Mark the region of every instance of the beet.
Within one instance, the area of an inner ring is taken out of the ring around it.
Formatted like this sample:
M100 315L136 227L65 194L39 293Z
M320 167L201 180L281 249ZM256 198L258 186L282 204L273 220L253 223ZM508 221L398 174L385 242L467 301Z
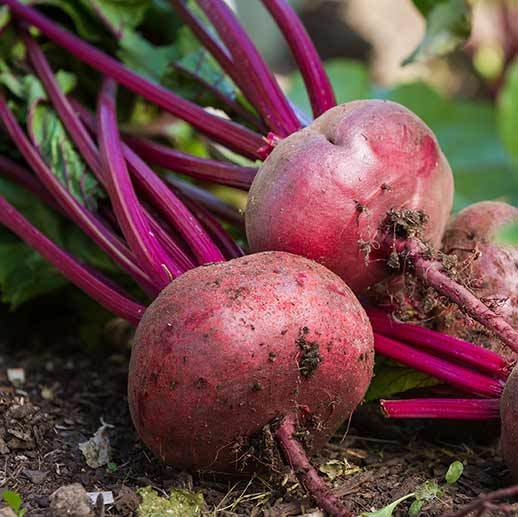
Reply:
M309 434L308 448L313 451L322 446L360 403L371 379L373 363L373 336L369 321L362 307L347 286L334 274L312 261L286 253L268 252L197 268L186 273L166 287L149 307L138 327L131 359L129 381L129 403L134 424L146 445L165 462L191 470L231 472L242 468L240 460L250 446L250 439L266 426L287 415L294 415Z
M515 367L508 379L501 398L500 405L501 431L501 448L504 459L512 474L514 480L518 482L518 428L517 424L518 420L518 371Z
M502 243L495 240L501 228L510 223L518 223L518 208L502 202L484 201L470 206L460 212L448 227L443 240L443 249L445 253L457 256L459 263L458 269L462 281L469 284L470 289L481 299L495 307L495 311L514 327L518 329L518 277L516 273L518 265L518 247ZM518 358L517 354L502 344L496 336L456 307L441 314L437 328L447 334L480 344L510 358Z
M439 245L452 206L453 182L451 170L430 129L414 114L399 104L377 100L360 100L333 107L307 127L280 141L263 164L252 185L246 212L246 230L252 251L275 250L289 251L316 260L335 272L357 293L362 293L365 289L388 275L386 264L387 254L382 245L385 238L387 214L392 210L407 210L422 211L431 220L427 226L417 217L415 230L422 232L422 238L435 246Z

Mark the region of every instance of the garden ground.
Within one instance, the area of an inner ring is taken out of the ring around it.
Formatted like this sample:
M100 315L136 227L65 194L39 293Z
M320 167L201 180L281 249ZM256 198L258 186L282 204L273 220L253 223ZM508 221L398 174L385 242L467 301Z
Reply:
M118 342L91 353L84 352L73 337L56 337L59 343L51 347L41 345L42 324L28 325L22 321L23 330L19 331L20 317L4 316L0 322L3 330L0 345L0 492L6 489L19 493L29 516L51 515L49 496L58 488L73 483L81 483L88 492L112 492L115 501L97 509L97 515L132 515L140 504L139 489L150 485L163 495L176 487L192 489L203 494L207 515L238 515L291 516L303 514L320 515L304 497L293 476L282 472L274 484L265 479L226 480L193 476L162 465L142 446L133 430L127 408L126 383L129 347ZM496 443L497 425L457 424L426 426L419 424L404 424L385 421L371 409L362 409L355 418L314 461L322 469L328 472L336 494L344 497L353 512L358 514L380 508L401 497L417 490L423 497L422 515L434 516L459 507L473 500L478 494L505 486L510 480L498 454ZM79 444L88 440L104 422L111 449L109 464L93 469L87 465ZM459 480L449 486L444 478L449 465L457 460L464 463L464 471ZM26 378L24 385L16 389L7 378L7 368L23 368ZM393 515L407 515L409 506L416 498L410 497Z

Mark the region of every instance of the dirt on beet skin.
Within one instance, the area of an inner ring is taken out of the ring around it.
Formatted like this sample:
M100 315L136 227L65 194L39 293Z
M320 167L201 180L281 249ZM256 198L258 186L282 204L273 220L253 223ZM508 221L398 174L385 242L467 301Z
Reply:
M90 515L136 515L141 500L139 489L150 486L163 496L173 488L185 488L202 493L206 515L285 517L312 513L315 509L286 467L276 464L276 480L262 478L228 479L194 475L160 464L140 442L133 429L127 406L127 370L130 348L125 340L110 340L96 352L86 352L72 332L66 335L0 310L0 493L6 490L18 492L29 516L55 515L51 507L57 501L50 496L60 488L76 483L89 492L107 492L113 496L113 503L98 505ZM436 516L472 501L478 494L505 486L511 480L499 456L494 438L499 435L496 426L406 424L383 421L373 406L359 410L350 423L346 423L332 441L313 461L327 477L335 493L344 499L355 514L378 509L428 483L437 482L442 492L424 503L421 515ZM88 441L103 424L109 447L109 463L96 468L88 466L78 444ZM455 484L448 486L443 478L448 467L455 459L464 462L464 473ZM8 369L23 368L25 382L16 387L8 380ZM302 343L310 353L308 366L318 366L318 350L313 350L310 343ZM407 515L411 497L393 515Z

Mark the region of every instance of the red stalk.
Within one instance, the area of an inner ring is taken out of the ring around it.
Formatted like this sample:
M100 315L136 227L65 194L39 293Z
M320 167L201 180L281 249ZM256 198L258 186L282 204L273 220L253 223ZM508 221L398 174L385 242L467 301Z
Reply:
M248 190L257 172L257 168L244 167L229 163L197 157L154 142L145 138L126 136L124 140L140 157L148 162L197 179L235 187L244 190Z
M170 190L159 176L123 142L121 146L123 155L130 166L130 172L138 186L148 197L159 211L165 220L170 223L172 227L177 228L184 237L192 250L199 260L200 264L222 260L222 256L217 247L189 211ZM94 116L76 100L71 103L90 130L95 131L98 126ZM182 250L175 245L172 256L178 265L182 267L184 272L194 266ZM157 225L152 216L147 213L150 226L157 231ZM159 242L164 245L164 238L158 233Z
M197 0L197 2L212 23L232 57L232 61L235 68L240 73L241 77L246 77L250 84L255 86L256 95L253 103L270 129L278 136L285 137L301 128L299 120L271 72L251 40L228 5L222 0Z
M464 365L474 367L492 375L505 379L509 376L512 365L497 353L463 340L413 324L408 324L397 322L388 314L378 309L366 307L366 311L376 333L429 350L443 357L450 358Z
M299 67L308 92L313 111L315 117L319 116L336 105L336 99L329 79L313 43L300 19L286 0L261 0L274 18L285 37Z
M200 204L217 217L222 219L240 228L244 228L244 218L242 213L233 207L224 202L218 197L209 191L190 183L177 178L172 175L166 175L165 180L178 191L179 191L187 198Z
M464 367L436 357L413 347L375 333L375 351L400 363L432 376L465 392L490 398L500 396L503 390L504 382L476 372Z
M436 399L394 400L381 400L380 403L383 414L388 418L395 418L399 419L412 418L474 420L490 420L499 418L499 407L500 403L499 399L441 399Z
M190 209L196 217L204 226L218 245L223 251L227 259L237 258L245 254L236 242L232 238L215 217L201 204L191 199L184 197L184 202Z
M57 246L32 225L0 195L0 224L4 225L39 253L73 283L106 309L136 325L146 309L126 296L121 294L122 290L111 288L111 281L104 279L100 273L92 273L89 268L82 265L73 257Z
M133 256L122 241L116 236L98 219L77 201L52 173L30 142L7 105L4 98L0 94L0 117L8 133L23 157L39 178L41 183L58 203L66 214L111 257L133 276L148 292L153 283L146 273L136 264Z
M38 44L26 31L21 30L32 63L53 105L60 117L63 124L80 153L99 181L106 187L107 181L101 164L97 147L90 135L77 115L75 110L77 106L72 105L62 91L44 54ZM149 224L156 233L160 244L165 248L177 265L174 269L174 274L178 275L194 266L182 250L170 239L156 223L150 214L144 211L144 215ZM151 290L155 294L161 289L158 285Z
M258 150L265 144L262 136L240 125L211 114L198 106L176 95L167 89L148 80L133 72L111 57L67 31L63 29L31 7L23 4L17 0L3 0L4 4L8 5L14 15L35 26L57 44L67 50L76 57L107 76L111 77L131 90L192 125L200 131L216 141L246 156L253 158L260 158L264 154Z
M143 216L139 201L133 188L123 154L117 125L115 103L116 83L110 79L105 79L99 96L98 115L98 136L100 147L100 154L108 184L108 192L123 233L129 245L139 262L151 277L156 277L162 288L169 284L171 280L182 272L176 272L178 268L169 258L163 250Z

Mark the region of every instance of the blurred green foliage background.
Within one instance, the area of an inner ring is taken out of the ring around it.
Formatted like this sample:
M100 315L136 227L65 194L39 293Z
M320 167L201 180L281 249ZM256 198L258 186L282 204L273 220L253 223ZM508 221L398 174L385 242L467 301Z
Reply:
M324 60L339 103L361 98L381 98L399 102L418 114L433 129L453 169L456 187L455 210L482 199L501 199L517 205L518 197L518 0L355 0L293 0L294 4ZM228 98L242 100L242 96L179 19L167 0L38 0L38 7L54 20L114 56L139 73L204 106L221 109L221 102L184 73L193 70ZM64 162L71 162L81 182L90 174L45 100L45 94L25 62L24 49L11 25L8 9L0 6L0 83L21 124L25 124L55 175L62 178ZM61 276L34 252L7 232L0 229L0 286L2 301L14 309L44 295L57 297L79 310L79 331L90 344L96 342L109 315L70 288ZM265 56L291 100L306 113L311 113L304 85L280 33L259 0L228 0ZM70 223L12 183L0 178L0 192L56 242L87 263L129 285L128 279ZM163 114L155 107L121 89L118 115L123 128L152 136L178 148L203 156L224 155L239 159L208 143L187 125ZM47 56L63 81L63 87L94 109L100 76L41 37ZM202 184L237 209L244 209L247 194L231 188ZM80 201L94 208L106 197L92 179L86 199L81 192L73 192ZM6 135L0 133L0 152L15 160L20 160ZM232 234L242 239L244 235L234 228ZM57 147L68 152L55 153Z

